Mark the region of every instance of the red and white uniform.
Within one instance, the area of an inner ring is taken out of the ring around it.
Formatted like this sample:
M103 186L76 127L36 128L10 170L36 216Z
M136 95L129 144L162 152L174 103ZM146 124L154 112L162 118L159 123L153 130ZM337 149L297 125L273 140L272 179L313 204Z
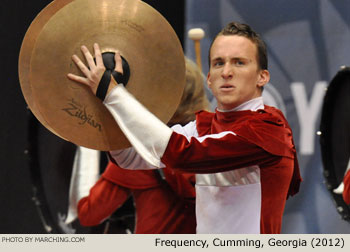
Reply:
M344 201L349 205L350 205L350 170L348 170L344 177L343 181L344 185L343 196ZM350 161L349 162L350 164Z
M182 233L195 233L196 228L195 211L195 191L194 186L195 180L194 175L190 174L179 173L168 169L163 169L165 178L164 180L156 170L147 170L131 171L121 168L110 162L101 177L91 189L89 195L81 199L78 204L78 216L80 223L84 226L91 226L98 225L124 204L128 197L132 195L134 199L135 209L135 233L143 234Z
M216 111L215 113L203 112L198 113L195 121L190 123L183 127L176 125L170 130L145 109L122 87L118 86L106 97L105 104L116 120L124 133L133 144L134 149L130 148L123 151L115 151L110 154L120 166L129 169L149 169L166 166L176 170L196 173L196 205L197 233L280 233L283 211L287 197L298 192L301 179L290 127L280 111L274 108L263 105L262 97L256 98L241 105L233 111L227 112ZM137 117L142 115L143 120L139 121ZM130 116L137 109L137 115Z

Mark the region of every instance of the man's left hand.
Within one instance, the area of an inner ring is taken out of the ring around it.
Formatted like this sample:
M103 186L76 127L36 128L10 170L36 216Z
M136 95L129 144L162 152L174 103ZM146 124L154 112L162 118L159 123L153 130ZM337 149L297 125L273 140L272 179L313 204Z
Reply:
M94 49L96 64L90 52L87 47L83 45L81 48L83 54L84 54L88 67L83 63L77 55L72 55L72 59L77 66L82 72L86 76L84 77L80 76L70 73L66 76L70 79L76 82L89 86L93 93L96 94L97 89L101 79L106 69L104 65L102 56L101 51L98 44L96 42L94 45ZM122 61L121 57L119 52L115 52L115 71L123 74ZM112 76L110 85L108 93L117 83Z

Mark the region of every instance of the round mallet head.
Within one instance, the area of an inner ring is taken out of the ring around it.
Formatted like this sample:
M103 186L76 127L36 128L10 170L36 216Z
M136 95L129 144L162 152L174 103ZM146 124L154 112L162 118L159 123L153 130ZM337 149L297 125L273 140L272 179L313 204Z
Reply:
M203 29L199 28L193 28L188 31L188 35L190 39L195 40L201 40L205 35L205 33Z

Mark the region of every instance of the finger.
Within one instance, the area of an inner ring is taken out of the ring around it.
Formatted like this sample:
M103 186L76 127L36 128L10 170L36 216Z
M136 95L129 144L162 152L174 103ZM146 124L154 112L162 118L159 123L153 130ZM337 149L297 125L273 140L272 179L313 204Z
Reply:
M90 69L94 69L96 65L92 56L90 52L87 47L83 45L82 47L81 45L81 50L83 53L88 64Z
M115 65L115 69L114 69L115 71L120 73L123 74L122 60L120 54L120 53L118 50L115 54L115 60L116 64Z
M79 83L84 84L89 86L89 83L87 79L83 77L73 74L69 73L68 75L67 73L67 76L69 79Z
M96 42L94 45L95 58L96 60L96 65L98 66L102 66L104 65L102 56L101 51L98 44Z
M73 55L72 58L72 59L74 62L83 73L87 78L90 74L90 71L85 65L79 58L77 55Z
M114 79L116 78L111 78L110 85L112 87L119 85L118 84L116 80Z

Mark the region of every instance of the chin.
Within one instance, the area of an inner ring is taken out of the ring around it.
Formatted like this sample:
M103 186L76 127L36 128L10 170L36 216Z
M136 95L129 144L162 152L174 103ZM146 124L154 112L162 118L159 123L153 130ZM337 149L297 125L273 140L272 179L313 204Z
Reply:
M221 107L221 108L225 110L229 110L234 108L238 106L239 104L237 102L229 101L222 101L221 103L220 101Z

